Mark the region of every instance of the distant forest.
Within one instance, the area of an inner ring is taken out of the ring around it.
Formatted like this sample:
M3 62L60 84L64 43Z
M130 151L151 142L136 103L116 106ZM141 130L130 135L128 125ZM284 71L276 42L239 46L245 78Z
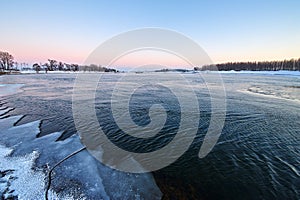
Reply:
M276 61L272 61L252 62L230 62L221 64L209 65L205 65L201 67L195 67L194 70L201 71L211 70L228 71L232 70L237 71L245 70L252 71L274 71L283 70L296 71L300 71L300 59L290 59L292 60Z

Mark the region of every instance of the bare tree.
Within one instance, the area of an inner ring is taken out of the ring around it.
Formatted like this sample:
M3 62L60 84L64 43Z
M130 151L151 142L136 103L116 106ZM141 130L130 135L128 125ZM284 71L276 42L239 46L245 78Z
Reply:
M14 61L14 57L7 52L4 52L0 51L0 70L11 70L13 66L14 62L13 59Z
M14 62L15 68L17 70L19 70L19 63L18 62Z
M38 63L34 63L36 64L33 64L33 69L37 72L35 73L39 73L40 69L41 71L41 67Z
M56 60L48 59L49 63L49 69L47 70L52 71L56 70L57 66L57 61Z

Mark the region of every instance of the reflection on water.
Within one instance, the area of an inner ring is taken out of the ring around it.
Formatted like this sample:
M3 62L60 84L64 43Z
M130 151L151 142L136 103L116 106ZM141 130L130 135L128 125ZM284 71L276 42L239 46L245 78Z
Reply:
M300 101L300 79L296 77L238 74L224 74L223 78L226 91L227 110L225 126L217 144L209 155L203 159L198 159L198 153L209 124L211 110L210 105L210 95L202 79L196 74L186 74L185 77L193 87L199 99L200 119L197 135L190 148L186 153L170 166L155 172L155 177L159 178L167 176L165 184L176 185L189 193L193 193L192 198L203 197L210 199L298 199L300 195L300 104L296 101ZM13 76L1 77L0 83L18 83L25 84L21 93L3 98L1 102L7 102L8 106L16 108L9 115L26 114L24 118L17 123L21 124L42 119L40 136L59 131L65 131L64 135L61 139L67 138L76 132L72 116L72 88L76 75L71 74L49 75L39 75ZM160 136L149 140L136 140L134 144L134 150L144 152L147 147L155 149L168 143L176 133L180 111L175 100L165 91L153 90L156 88L148 88L148 91L142 91L133 97L131 104L132 120L138 125L146 125L149 121L149 105L155 103L163 103L165 109L170 115ZM111 135L111 139L124 148L132 148L125 143L131 140L127 135L119 133L112 117L109 113L110 101L109 97L113 89L113 83L119 80L120 74L107 74L103 76L104 83L99 84L95 107L98 115L98 119ZM159 74L172 84L182 87L184 92L184 87L175 80L169 79L169 74ZM157 74L137 74L137 78L131 82L137 82L141 75L156 78ZM217 93L221 88L216 86L213 92ZM180 180L172 184L170 180ZM203 76L210 76L208 73ZM273 96L278 98L269 98Z

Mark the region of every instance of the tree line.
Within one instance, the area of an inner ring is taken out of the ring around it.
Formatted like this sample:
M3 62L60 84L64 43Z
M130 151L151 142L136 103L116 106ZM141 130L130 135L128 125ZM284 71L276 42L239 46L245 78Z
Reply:
M48 62L44 64L39 64L37 63L33 64L33 69L38 72L42 70L49 71L87 71L92 72L90 71L99 72L117 72L117 70L109 68L103 67L100 65L92 64L88 65L84 65L72 64L65 63L51 59L48 59Z
M30 67L25 63L18 63L14 61L14 57L9 53L0 51L0 71L10 71L14 70L18 71L18 65L21 65L22 69L24 69L28 70L29 69L37 71L35 72L43 71L47 71L45 72L52 71L87 71L92 72L90 71L103 72L118 72L117 70L101 66L101 65L92 64L88 65L83 65L64 63L63 62L52 59L48 59L48 62L44 63L45 64L39 63L35 63Z
M230 70L239 71L243 70L254 71L274 71L283 70L296 71L300 71L300 57L299 59L295 59L279 61L272 61L252 62L229 62L220 64L210 65L205 65L201 67L195 67L194 70L202 71L209 70L230 71Z

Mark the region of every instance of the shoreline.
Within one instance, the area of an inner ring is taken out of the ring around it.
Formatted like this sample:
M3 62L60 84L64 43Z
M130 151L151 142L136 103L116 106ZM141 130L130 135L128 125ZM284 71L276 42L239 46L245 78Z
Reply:
M173 69L175 70L163 71L136 71L130 70L114 72L94 71L46 71L41 71L37 72L33 70L15 71L0 71L0 76L3 75L26 75L31 74L29 75L38 74L68 74L89 73L98 73L102 74L109 73L117 74L122 73L134 73L138 74L157 73L157 74L164 73L170 73L191 74L217 74L215 73L224 74L251 74L258 75L283 76L287 76L300 77L300 71L294 70L286 70L268 71L264 70L258 71L243 70L239 71L231 70L221 70L217 71L209 70L204 70L202 71L185 69L181 70L177 70Z

